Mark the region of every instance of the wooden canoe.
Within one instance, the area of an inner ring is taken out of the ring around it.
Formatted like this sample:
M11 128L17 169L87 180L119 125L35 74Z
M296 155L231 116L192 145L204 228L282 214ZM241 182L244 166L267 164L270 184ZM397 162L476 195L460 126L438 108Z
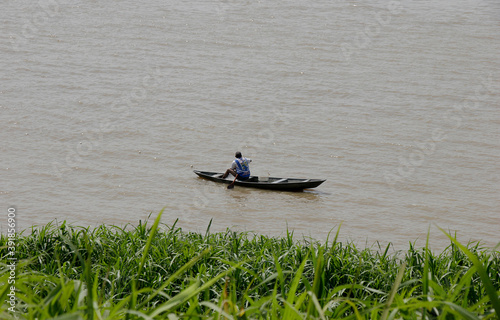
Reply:
M271 190L292 191L300 191L306 189L315 188L327 180L315 179L282 178L271 177L263 179L256 176L251 176L248 180L241 181L237 179L235 183L236 186L256 188ZM228 184L232 183L234 177L230 175L226 179L222 179L222 173L203 171L194 170L194 173L203 178L216 182Z

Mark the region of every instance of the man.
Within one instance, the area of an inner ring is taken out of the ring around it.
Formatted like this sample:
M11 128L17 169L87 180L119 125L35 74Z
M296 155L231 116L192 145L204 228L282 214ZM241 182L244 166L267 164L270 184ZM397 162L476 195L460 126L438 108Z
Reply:
M242 156L241 152L237 151L235 155L236 159L232 162L231 168L227 169L226 171L222 177L224 180L229 174L229 173L236 177L237 174L238 176L238 180L247 180L250 176L250 174L249 163L253 160L242 157Z

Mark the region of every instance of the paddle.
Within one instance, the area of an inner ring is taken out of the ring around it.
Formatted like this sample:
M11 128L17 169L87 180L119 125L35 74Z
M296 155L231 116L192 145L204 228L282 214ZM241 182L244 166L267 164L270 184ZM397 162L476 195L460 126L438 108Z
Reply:
M229 185L228 185L227 189L231 189L235 187L234 186L236 180L238 176L238 174L237 174L234 179L232 183Z

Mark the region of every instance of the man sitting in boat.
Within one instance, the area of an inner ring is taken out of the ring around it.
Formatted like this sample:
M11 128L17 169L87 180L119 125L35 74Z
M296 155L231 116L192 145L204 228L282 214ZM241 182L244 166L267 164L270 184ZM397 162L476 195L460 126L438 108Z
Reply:
M250 173L249 164L252 160L244 157L243 158L241 152L237 151L235 155L236 159L232 162L231 168L227 169L226 171L222 177L224 180L230 173L234 176L238 175L238 180L242 180L242 181L246 180L250 177Z

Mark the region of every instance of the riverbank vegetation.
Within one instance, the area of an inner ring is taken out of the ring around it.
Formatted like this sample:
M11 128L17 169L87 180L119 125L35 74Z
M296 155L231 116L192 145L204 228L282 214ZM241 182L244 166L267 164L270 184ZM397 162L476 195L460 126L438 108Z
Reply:
M390 246L378 250L360 249L353 244L337 242L338 232L323 244L310 240L295 241L291 233L279 238L229 231L211 234L209 225L205 234L186 232L177 227L160 225L161 212L154 223L141 223L132 229L103 225L92 229L50 224L32 229L29 235L19 235L16 241L15 309L9 303L8 237L1 235L0 250L2 265L0 277L2 306L0 312L0 319L281 319L497 319L500 312L500 251L482 248L477 242L464 246L450 236L450 244L443 252L435 253L427 248L417 248L410 244L408 251L389 254Z

